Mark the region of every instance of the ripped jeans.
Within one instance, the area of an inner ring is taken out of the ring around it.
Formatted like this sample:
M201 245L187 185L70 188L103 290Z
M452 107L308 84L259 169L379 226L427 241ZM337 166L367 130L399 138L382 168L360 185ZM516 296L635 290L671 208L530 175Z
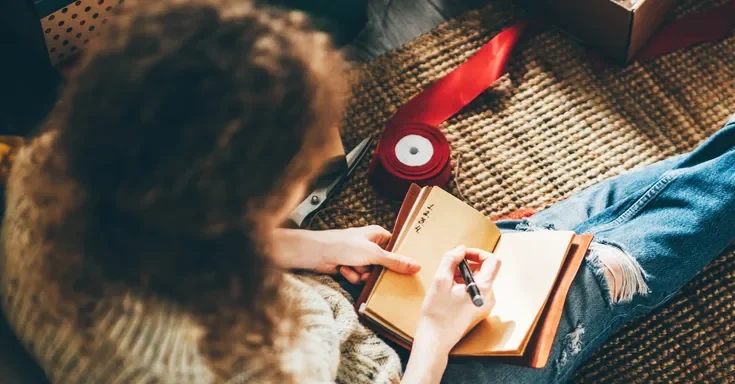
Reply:
M625 323L665 303L682 287L735 240L735 115L726 126L692 152L614 177L578 193L523 221L509 220L497 223L504 230L548 228L594 234L594 243L570 290L549 362L545 369L533 369L478 360L450 360L443 382L460 384L479 383L564 383L585 360Z

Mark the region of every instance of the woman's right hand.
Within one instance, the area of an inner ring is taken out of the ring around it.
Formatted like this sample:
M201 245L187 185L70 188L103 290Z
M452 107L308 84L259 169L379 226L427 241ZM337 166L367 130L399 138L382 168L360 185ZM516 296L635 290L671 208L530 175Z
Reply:
M443 353L448 353L466 332L468 328L476 324L478 320L488 316L495 302L492 285L500 267L500 260L489 252L477 249L468 249L463 246L459 246L445 254L436 273L433 283L428 292L423 304L420 318L415 337L417 342L422 343L424 339L433 338L432 348L436 348ZM459 276L458 266L463 259L467 260L472 267L475 281L484 299L484 305L480 307L475 306L466 290L466 286Z
M447 364L449 352L465 333L477 320L488 316L495 302L492 285L500 267L500 260L489 252L476 249L467 249L462 245L445 254L436 273L433 283L428 292L423 304L408 364L402 380L402 384L428 384L439 383ZM471 264L475 281L484 299L484 304L481 308L474 305L459 275L458 266L463 259L467 259Z

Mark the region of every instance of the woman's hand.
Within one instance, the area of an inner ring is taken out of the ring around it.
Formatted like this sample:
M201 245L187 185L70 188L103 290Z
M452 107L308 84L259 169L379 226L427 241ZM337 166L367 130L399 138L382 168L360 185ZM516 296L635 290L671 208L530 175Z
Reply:
M479 320L488 316L495 302L492 285L500 267L500 260L491 253L477 249L468 249L463 246L459 246L445 254L436 273L433 283L428 292L423 304L416 335L417 340L424 337L437 339L437 348L448 353L466 332L471 327L475 325ZM481 308L475 306L466 290L466 285L457 278L459 263L466 258L476 270L473 274L476 284L484 298L484 304Z
M477 249L467 249L463 245L445 253L434 277L434 281L425 298L407 366L401 383L439 383L446 368L449 352L470 327L489 315L495 303L492 286L500 266L500 260L490 253ZM476 307L471 300L464 283L458 276L458 266L463 259L467 259L473 270L473 275L485 302L482 307Z
M284 268L305 269L313 270L320 273L331 274L341 273L348 281L354 284L364 282L369 277L373 265L380 265L399 273L410 274L418 272L420 266L417 262L410 258L383 250L389 241L391 236L390 232L379 226L368 226L341 230L310 231L300 230L280 229L276 231L274 242L274 255L276 262Z
M407 368L402 383L439 383L446 366L449 352L470 327L474 326L480 320L488 316L495 302L492 285L500 267L500 260L488 252L476 249L467 249L462 245L445 254L436 273L433 283L428 292L423 304ZM466 258L476 272L473 272L474 279L484 298L484 305L478 308L473 304L464 284L458 276L458 264Z

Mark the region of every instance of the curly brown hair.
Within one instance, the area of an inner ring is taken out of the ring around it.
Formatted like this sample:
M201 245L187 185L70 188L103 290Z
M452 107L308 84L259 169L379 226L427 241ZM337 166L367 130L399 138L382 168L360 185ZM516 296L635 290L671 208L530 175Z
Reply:
M337 133L346 87L342 79L343 60L326 35L313 29L304 14L262 7L246 1L171 0L128 2L83 59L75 76L71 78L49 122L58 133L54 146L55 157L63 160L65 173L85 192L75 197L74 211L49 234L71 250L83 250L81 261L62 256L76 252L59 252L46 271L50 280L58 283L67 302L82 293L87 297L110 295L110 286L175 302L191 313L207 330L200 345L218 376L226 375L241 348L233 346L233 340L248 344L246 350L255 351L274 342L288 308L279 300L278 284L283 274L267 257L271 228L264 228L263 220L281 208L294 184L313 177L322 164L320 152ZM83 327L84 305L80 302L76 320ZM71 228L78 228L79 238L70 235Z

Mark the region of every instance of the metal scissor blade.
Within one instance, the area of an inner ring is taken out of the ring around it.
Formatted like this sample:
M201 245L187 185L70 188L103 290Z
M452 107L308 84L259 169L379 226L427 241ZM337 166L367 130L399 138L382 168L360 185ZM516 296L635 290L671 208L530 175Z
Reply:
M347 169L344 173L325 188L328 196L331 196L337 188L346 178L350 176L361 160L367 153L373 140L372 135L363 140L346 155Z
M357 165L364 156L369 150L373 140L373 136L369 136L363 140L354 148L346 155L346 160L348 167L348 169L344 177L346 177L355 169Z
M294 210L290 216L291 221L299 227L303 225L304 220L323 205L328 198L332 195L339 186L352 172L356 168L360 161L369 150L373 140L372 135L362 141L346 155L347 169L344 173L331 182L328 186L316 189L310 193L302 203Z

